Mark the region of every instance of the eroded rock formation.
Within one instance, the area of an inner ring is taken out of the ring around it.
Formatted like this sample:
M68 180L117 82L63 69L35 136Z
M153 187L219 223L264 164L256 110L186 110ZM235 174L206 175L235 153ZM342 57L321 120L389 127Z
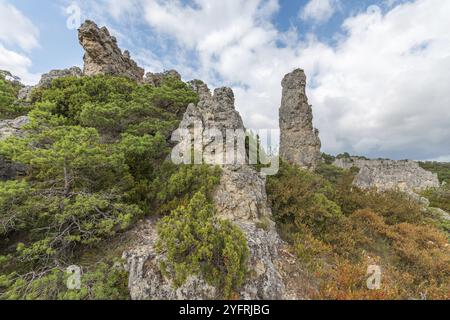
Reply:
M149 84L155 87L160 87L164 81L166 79L171 78L179 80L181 80L181 75L175 70L170 70L160 73L150 73L150 72L145 75L144 82L145 83Z
M297 164L304 168L313 170L321 160L321 142L319 138L318 130L313 128L313 122L312 107L309 105L305 90L306 86L306 76L303 70L297 69L285 76L282 82L283 91L282 94L282 99L279 116L281 134L280 141L280 157L284 160L292 164Z
M78 35L80 43L85 50L84 61L84 74L88 76L99 75L106 75L123 76L139 82L143 81L145 71L141 68L131 59L128 51L122 52L118 46L116 38L111 35L106 27L99 28L94 22L88 20L82 24L78 31Z
M356 167L360 169L354 181L354 185L364 189L371 188L375 188L381 191L396 189L409 193L419 192L429 188L439 187L439 181L437 175L425 170L421 168L417 162L406 160L402 161L386 160L370 160L353 157L347 158L336 159L333 165L345 169L349 169L352 167Z
M31 96L32 90L36 88L48 88L51 84L54 79L65 77L80 77L84 74L81 69L77 67L72 67L67 69L61 69L52 70L49 72L42 75L39 83L35 86L25 86L19 91L18 96L18 100L29 101Z
M213 194L213 198L219 217L233 221L245 234L250 251L249 268L249 275L240 293L241 299L280 299L293 296L287 292L285 283L290 280L283 278L282 266L287 264L283 261L285 257L281 252L285 245L279 236L271 219L272 214L267 202L267 197L265 189L265 178L248 165L240 163L229 165L223 165L222 177L219 185ZM170 279L165 278L159 269L159 263L164 257L155 253L154 246L156 239L156 232L153 222L147 221L145 227L146 231L141 245L124 253L126 264L130 276L129 285L132 299L213 299L218 297L218 292L202 280L196 277L191 277L181 288L175 289L171 284ZM197 106L192 104L188 107L178 131L191 131L200 124L202 133L208 130L214 130L225 134L227 130L244 129L242 119L234 107L234 96L232 90L228 88L220 88L215 90L212 96L204 83L198 81L191 83L201 94L201 99ZM212 143L206 138L200 145L196 145L197 151L202 151ZM245 153L235 158L245 159ZM187 143L191 143L191 139L187 138ZM236 149L237 154L241 149Z
M71 67L71 68L59 70L51 70L51 71L47 73L42 75L37 87L49 87L54 79L56 79L64 77L81 77L83 74L82 70L78 67Z

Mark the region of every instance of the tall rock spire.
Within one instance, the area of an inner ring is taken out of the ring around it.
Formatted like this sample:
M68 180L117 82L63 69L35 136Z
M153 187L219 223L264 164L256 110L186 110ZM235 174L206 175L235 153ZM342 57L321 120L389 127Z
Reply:
M122 52L118 46L116 38L110 35L106 27L99 28L94 22L88 20L79 27L79 41L85 51L84 60L84 74L88 76L98 75L99 74L104 75L123 76L139 82L143 81L145 71L141 68L131 59L128 51Z
M321 143L318 130L314 128L312 122L313 118L312 111L312 107L309 105L305 90L306 84L306 75L302 69L297 69L285 76L282 82L283 89L281 107L279 112L281 136L280 145L280 155L282 159L292 164L297 164L306 169L314 170L321 159Z

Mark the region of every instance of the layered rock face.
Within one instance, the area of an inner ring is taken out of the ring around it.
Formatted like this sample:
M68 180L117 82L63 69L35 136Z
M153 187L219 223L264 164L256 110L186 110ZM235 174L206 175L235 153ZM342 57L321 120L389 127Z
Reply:
M352 167L356 167L360 169L354 181L354 185L364 189L371 188L375 188L381 191L396 189L409 193L413 193L419 191L429 188L439 187L439 181L437 175L425 170L421 168L417 162L407 160L403 161L383 160L367 160L353 157L347 158L336 159L333 165L345 169L349 169Z
M28 117L23 116L12 120L6 120L0 121L0 141L8 138L12 136L20 136L23 132L22 127L28 123ZM13 179L25 173L26 169L23 165L12 163L0 156L0 180L6 180Z
M281 107L279 113L280 128L281 132L280 143L280 157L284 160L292 164L297 164L306 169L314 170L316 166L321 160L321 142L319 138L318 130L313 128L312 119L313 121L312 107L309 105L305 90L306 86L306 76L303 70L297 69L285 76L282 82L283 89Z
M110 35L106 27L99 28L94 22L87 20L78 30L78 35L80 43L85 50L84 61L84 74L88 76L99 75L104 75L123 76L139 82L143 81L145 71L141 68L131 59L128 51L122 52L118 46L116 38Z
M242 230L246 237L250 252L249 267L249 275L240 293L241 299L280 299L293 296L287 292L282 270L284 255L280 253L285 245L276 232L274 224L271 219L271 211L267 204L267 197L265 189L265 178L248 165L239 163L224 165L220 184L214 192L213 197L217 213L221 218L230 220ZM180 288L176 289L172 286L171 281L163 276L159 269L159 263L165 256L156 254L154 247L156 240L155 222L147 221L143 229L141 245L124 253L127 269L129 273L129 288L133 299L216 299L220 293L197 277L192 277ZM228 88L217 88L212 96L204 83L196 80L192 85L200 93L201 101L196 105L191 104L188 108L180 125L178 132L191 132L195 127L200 125L202 134L208 130L224 133L228 130L244 129L242 119L234 107L234 96L232 90ZM211 141L206 139L200 144L193 147L198 151L202 151L210 145ZM238 158L245 158L245 154L241 154ZM191 138L188 138L186 143L191 143ZM265 224L264 228L259 227L261 223ZM234 150L239 154L239 149Z

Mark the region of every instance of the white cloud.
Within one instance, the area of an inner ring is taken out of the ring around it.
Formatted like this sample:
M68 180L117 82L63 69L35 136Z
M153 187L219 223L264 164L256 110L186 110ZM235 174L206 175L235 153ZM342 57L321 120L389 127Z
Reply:
M40 75L30 73L28 70L32 63L30 59L26 56L16 52L6 49L0 42L0 69L10 71L14 75L20 77L22 82L26 84L34 84L39 81Z
M12 5L3 0L0 0L0 41L7 45L16 45L27 51L38 46L38 30L31 21Z
M310 0L300 12L299 15L302 20L312 20L318 23L324 22L331 18L338 9L339 8L339 4L338 0Z
M279 9L277 0L234 0L222 1L192 0L188 4L177 1L141 0L141 10L146 22L153 28L162 47L167 44L167 38L174 40L176 44L172 54L163 59L174 61L170 67L178 66L185 77L197 77L215 86L230 85L234 90L238 108L248 128L278 128L278 109L281 98L281 80L284 75L296 67L305 68L309 82L308 93L315 117L315 125L320 129L324 150L331 153L348 152L372 156L399 158L430 159L448 155L450 136L450 95L448 91L450 63L450 1L432 0L417 0L410 3L392 1L392 8L385 13L373 6L366 12L354 14L343 22L343 32L336 37L338 42L334 46L319 41L311 33L304 42L299 40L297 30L293 29L283 33L276 29L270 18ZM149 66L158 67L154 55L147 55ZM195 59L195 68L187 67L190 59Z
M316 64L315 68L309 68L309 74L317 73L315 78L316 86L310 90L311 101L315 106L318 126L322 131L326 149L333 151L345 150L373 155L388 155L398 158L432 158L448 154L450 137L450 96L448 88L450 81L450 36L446 30L450 30L450 21L446 18L450 13L450 3L437 0L419 0L413 3L399 5L384 15L373 7L367 12L348 19L343 24L348 35L334 49L318 50L312 55L306 51L301 54L301 61L306 65ZM309 50L313 49L317 44L310 45Z
M39 46L38 39L39 31L28 18L12 5L3 0L0 0L0 69L7 70L13 74L20 77L23 83L28 84L33 84L38 81L39 75L28 72L32 62L27 55L31 49ZM19 52L24 51L25 53Z

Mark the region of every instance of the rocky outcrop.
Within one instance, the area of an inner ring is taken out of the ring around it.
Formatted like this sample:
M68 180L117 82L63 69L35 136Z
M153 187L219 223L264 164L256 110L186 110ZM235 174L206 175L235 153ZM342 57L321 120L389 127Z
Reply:
M267 197L265 189L265 178L251 167L246 164L237 162L232 164L224 164L220 184L213 193L213 198L219 217L231 221L242 230L246 237L250 253L250 258L248 262L249 274L245 283L239 293L241 299L280 299L293 296L287 293L285 283L289 282L288 276L282 273L282 266L287 264L283 261L285 255L279 253L285 245L280 238L271 219L272 214L267 202ZM213 288L197 277L191 277L181 288L175 289L172 285L170 279L165 278L159 269L159 263L165 256L156 254L154 248L156 237L154 222L146 222L142 244L124 253L126 267L129 272L129 288L133 299L211 299L218 298L219 293ZM242 119L234 107L234 96L232 90L228 88L220 88L215 90L212 96L204 83L196 81L190 84L201 92L199 105L191 104L187 109L176 136L179 140L182 133L191 132L200 127L200 136L209 130L225 134L229 130L244 129ZM201 152L210 146L212 142L207 134L200 144L194 144L194 150ZM239 155L241 149L235 148L237 155L235 159L246 159L245 150ZM214 160L210 156L206 155L202 160ZM192 141L190 136L185 142L191 146ZM213 142L225 144L224 140L218 141Z
M306 86L306 76L303 70L297 69L283 77L282 85L283 89L281 106L279 112L279 117L281 134L280 141L280 157L289 163L293 164L297 164L306 169L313 170L321 160L321 142L319 138L318 130L313 128L313 122L312 107L309 105L305 90Z
M156 87L160 87L166 79L170 79L170 78L178 80L181 80L181 75L175 70L170 70L162 73L147 73L144 79L144 83L150 84L151 86Z
M0 121L0 141L8 138L12 136L19 136L23 134L22 127L28 123L28 117L23 116L12 120L6 120ZM25 173L26 169L23 165L14 163L4 158L0 154L0 180L6 180L13 179Z
M26 86L22 88L21 88L18 93L17 99L22 101L29 100L31 96L31 93L34 87L32 86Z
M211 98L211 93L207 85L201 80L196 79L196 80L189 81L188 84L192 89L193 90L198 94L200 101L203 101L208 99Z
M396 189L409 193L419 192L429 188L439 187L439 181L437 175L425 170L421 168L417 162L406 160L402 161L386 160L370 160L353 157L349 158L344 158L336 159L334 163L335 166L345 169L356 167L360 169L354 180L354 185L364 189L371 188L375 188L381 191Z
M104 75L123 76L139 82L143 81L145 71L141 68L131 59L128 51L122 52L118 46L116 38L111 35L106 27L99 28L94 22L88 20L82 24L78 31L78 35L80 43L85 50L84 61L84 74L88 76L99 75Z
M64 77L80 77L84 74L83 73L81 69L77 67L71 67L71 68L59 70L51 70L51 71L47 73L42 75L37 87L45 87L43 88L49 87L54 79L56 79Z
M51 84L54 79L65 77L80 77L84 74L81 69L77 67L72 67L67 69L60 69L52 70L49 72L42 75L39 83L35 86L26 86L21 89L18 94L18 100L24 101L26 102L30 100L31 96L32 90L36 88L48 88Z
M28 124L28 117L26 116L22 116L12 120L0 120L0 141L8 138L12 136L19 136L23 133L21 129L23 129L21 128L27 124Z

